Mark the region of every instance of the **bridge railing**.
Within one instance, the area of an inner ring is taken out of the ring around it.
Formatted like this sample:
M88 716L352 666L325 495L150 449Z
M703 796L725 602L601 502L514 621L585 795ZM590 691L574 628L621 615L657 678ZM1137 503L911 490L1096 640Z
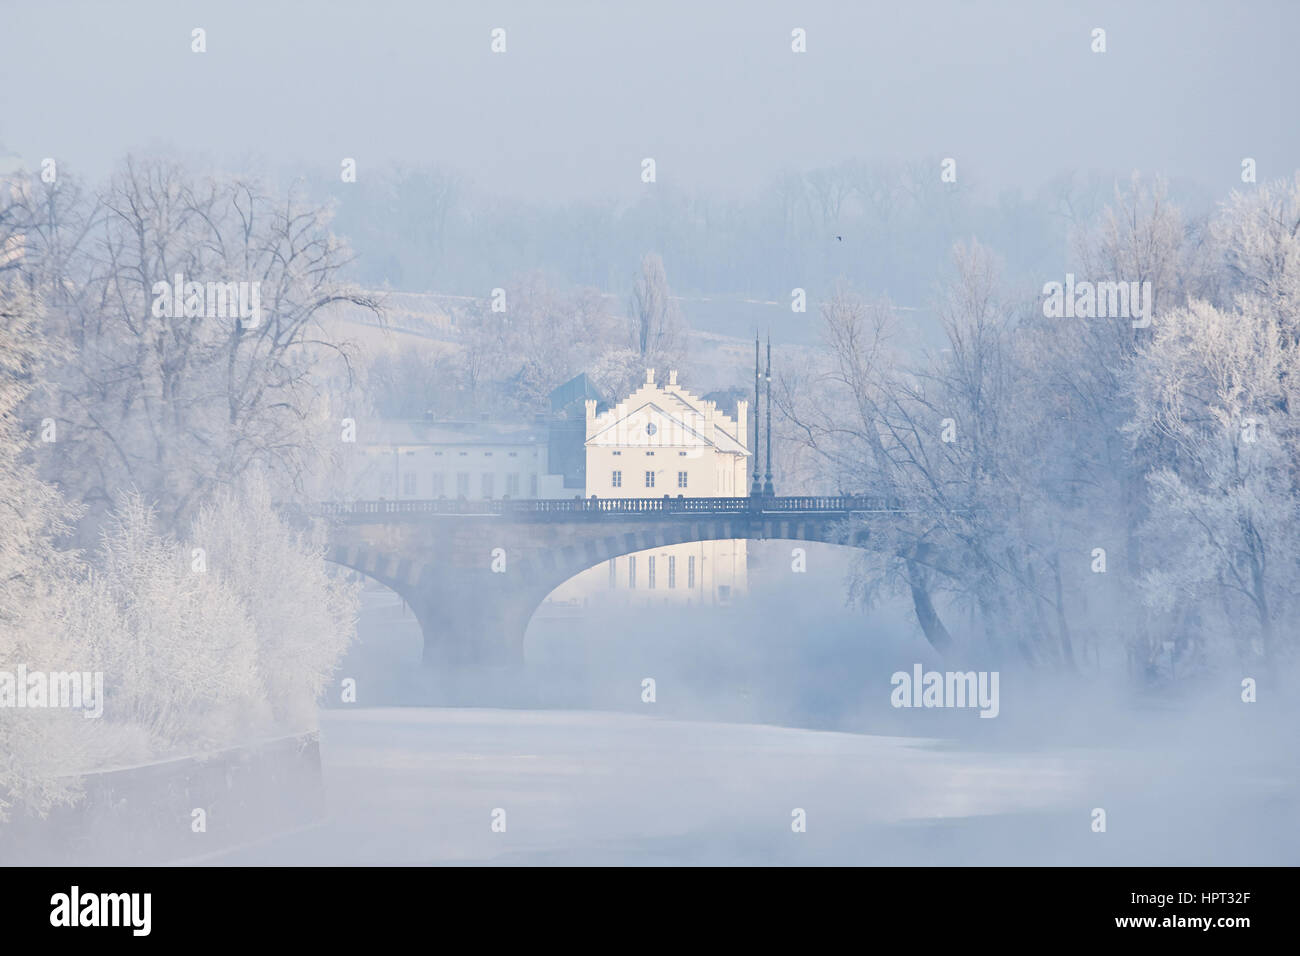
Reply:
M508 516L522 518L529 516L561 515L724 514L768 514L885 512L905 510L897 500L871 496L790 496L786 497L744 497L712 498L690 497L632 498L505 499L482 500L446 499L356 501L321 503L319 514L344 518L356 518L413 515Z

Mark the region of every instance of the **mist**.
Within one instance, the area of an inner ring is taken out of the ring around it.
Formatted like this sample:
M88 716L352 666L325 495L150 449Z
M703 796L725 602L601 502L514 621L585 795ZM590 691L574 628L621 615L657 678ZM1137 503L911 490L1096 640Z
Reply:
M1300 136L1293 115L1300 10L1288 3L984 4L655 3L104 4L69 0L0 14L0 522L0 864L32 865L355 866L1290 866L1300 862L1300 657Z

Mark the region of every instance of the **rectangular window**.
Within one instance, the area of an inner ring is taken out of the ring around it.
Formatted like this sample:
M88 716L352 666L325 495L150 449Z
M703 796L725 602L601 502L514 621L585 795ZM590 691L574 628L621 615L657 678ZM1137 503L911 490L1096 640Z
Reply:
M676 574L676 560L675 556L671 555L668 558L668 588L672 589L675 588Z
M611 453L615 456L621 456L621 451L616 450Z
M432 477L432 496L436 498L441 497L445 495L445 475L441 472L435 472Z
M608 586L612 589L616 587L616 559L610 559L609 564L609 575Z
M653 488L655 485L655 476L653 471L645 471L645 488Z
M456 492L458 497L467 497L469 493L469 472L458 472L456 476Z
M491 499L494 495L494 475L490 473L483 473L481 476L481 493L483 499Z
M517 473L511 473L506 476L506 494L511 497L518 497L520 486L520 475Z
M416 473L409 472L402 475L402 491L403 495L412 496L416 495Z
M538 494L538 475L534 473L530 475L530 489L529 494L531 498L537 498Z
M683 471L679 471L677 477L677 486L684 489L688 487L688 483L687 472Z
M695 573L696 557L692 555L688 557L688 580L687 587L692 590L695 586Z
M633 590L636 586L636 560L635 556L630 556L628 560L629 568L629 588Z
M622 474L621 470L614 470L612 473L612 479L611 483L613 487L622 487Z
M654 589L656 585L656 557L652 555L648 557L648 572L647 577L648 581L647 585L649 589Z

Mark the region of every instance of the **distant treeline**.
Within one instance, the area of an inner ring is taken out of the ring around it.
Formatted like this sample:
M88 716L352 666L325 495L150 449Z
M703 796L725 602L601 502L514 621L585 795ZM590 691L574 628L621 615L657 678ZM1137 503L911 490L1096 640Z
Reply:
M788 301L794 287L803 287L814 300L838 278L903 304L922 304L933 295L936 278L955 241L975 238L1005 258L1008 279L1041 282L1044 275L1058 275L1068 265L1072 233L1092 220L1128 182L1128 174L1062 173L1040 188L985 197L973 182L942 182L940 159L902 164L850 161L814 170L781 172L759 193L738 201L711 199L666 182L645 185L643 197L631 204L605 200L535 203L488 195L466 175L435 165L391 166L374 170L349 184L321 174L314 188L337 203L333 231L347 239L357 254L352 278L368 286L482 296L512 275L538 270L573 284L625 296L647 251L660 253L676 294L733 296ZM1169 191L1188 212L1208 211L1207 191L1173 182Z

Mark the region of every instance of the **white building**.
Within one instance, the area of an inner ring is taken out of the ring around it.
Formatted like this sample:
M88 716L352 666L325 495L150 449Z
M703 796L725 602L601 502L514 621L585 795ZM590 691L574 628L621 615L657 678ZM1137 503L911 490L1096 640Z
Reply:
M364 500L546 498L573 497L573 492L564 493L562 476L548 473L548 436L546 424L527 426L497 423L411 420L358 423L356 460L349 497Z
M671 371L667 385L655 385L653 370L648 370L646 383L625 400L598 416L595 401L587 401L587 495L602 497L743 497L748 495L746 431L747 402L739 401L736 420L726 415L712 402L696 397L677 384L677 372Z
M678 384L676 372L669 372L667 384L656 384L654 370L648 370L645 384L603 414L597 414L594 400L587 403L586 494L604 498L710 497L748 497L747 401L738 401L735 419L722 412L713 402L697 397ZM551 594L553 604L609 604L627 606L726 604L747 589L747 541L729 540L670 545L613 559L576 577Z

